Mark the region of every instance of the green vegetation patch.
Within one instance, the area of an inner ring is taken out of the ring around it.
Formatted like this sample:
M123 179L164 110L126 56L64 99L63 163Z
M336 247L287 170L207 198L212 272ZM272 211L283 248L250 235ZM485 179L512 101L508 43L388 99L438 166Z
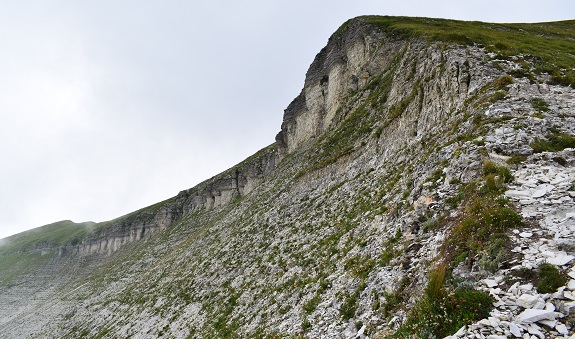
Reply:
M557 152L567 148L575 148L575 136L567 133L560 132L556 130L552 130L551 133L547 134L546 137L547 140L536 138L529 146L534 149L534 153L549 152Z
M303 305L303 309L307 315L313 313L321 301L321 297L320 294L317 294L305 303Z
M509 169L505 166L499 165L492 161L487 161L484 163L483 170L483 174L486 176L491 175L491 174L499 176L504 183L508 183L512 182L514 178Z
M14 280L19 277L27 274L39 266L47 262L53 257L52 253L43 255L39 253L34 253L23 252L19 253L5 254L0 255L0 286L8 286L14 283Z
M537 291L540 293L552 293L556 292L559 287L563 286L567 283L567 279L565 275L560 272L558 268L550 264L545 263L540 265L539 270L539 282L537 286Z
M523 224L521 218L516 212L504 204L488 199L476 198L470 205L466 207L465 216L453 229L451 236L446 240L446 245L451 248L453 256L456 257L459 253L472 251L474 253L480 253L487 250L493 242L501 243L502 239L506 239L505 234L506 230L512 228L520 228Z
M529 101L533 108L541 112L547 112L550 110L549 105L544 99L540 98L533 98Z
M396 338L441 338L452 334L463 326L487 317L493 306L494 299L488 293L467 287L454 289L445 287L447 273L445 264L440 264L430 272L428 285L423 297L410 314L405 324L398 329L394 336Z
M339 309L340 315L344 321L347 321L355 316L355 313L359 303L360 291L359 289L354 292L348 295L346 295L342 304Z
M14 235L3 240L6 243L0 247L0 255L24 251L29 251L41 248L51 248L67 244L72 244L79 243L92 228L94 227L95 223L76 223L66 220L39 227L25 232Z
M505 75L500 77L493 82L493 85L496 90L503 90L508 88L508 86L514 83L514 81L512 77L508 75Z
M523 227L523 222L520 216L508 205L508 201L500 195L505 191L505 184L513 181L513 176L507 167L488 160L484 163L483 170L484 178L480 181L461 186L460 190L453 204L464 202L462 215L455 221L450 233L442 246L442 252L447 261L452 267L463 261L467 257L477 259L479 266L488 271L494 271L510 257L509 247L510 243L506 230Z

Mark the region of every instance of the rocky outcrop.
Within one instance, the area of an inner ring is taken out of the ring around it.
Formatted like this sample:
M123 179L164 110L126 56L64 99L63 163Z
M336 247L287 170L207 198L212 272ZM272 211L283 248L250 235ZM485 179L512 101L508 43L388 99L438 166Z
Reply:
M233 168L210 179L193 188L181 192L174 198L108 222L92 226L99 230L77 244L62 246L57 249L58 255L72 255L87 256L100 254L109 255L115 252L122 247L133 242L147 239L155 234L164 230L190 213L197 211L207 211L226 206L235 200L250 193L276 165L276 152L274 147L268 147ZM52 249L48 247L43 247L43 253L48 253Z
M408 40L395 38L394 35L366 22L358 18L342 28L330 38L326 47L318 54L308 70L302 92L293 100L285 111L281 131L275 138L281 155L291 153L302 145L320 135L335 123L345 118L344 113L350 110L343 107L353 94L364 88L377 77L387 76L393 79L393 85L388 94L389 99L386 104L389 107L402 105L401 110L407 119L408 124L401 123L392 130L401 136L408 135L420 136L424 134L447 114L462 108L466 98L475 93L499 72L491 67L484 67L486 55L479 48L453 49L443 50L441 46L426 44L416 39ZM382 140L387 145L395 144ZM395 135L389 138L398 139Z
M281 154L290 153L309 140L320 135L331 126L346 98L353 92L366 85L369 80L383 71L406 45L407 41L395 39L360 20L356 20L347 25L337 33L330 38L328 43L315 58L306 74L303 90L290 104L285 111L281 130L276 139Z
M276 165L277 157L275 147L272 145L262 150L238 165L213 178L208 180L193 188L186 191L180 192L179 196L185 196L183 203L183 211L184 215L195 211L204 210L209 210L227 205L235 199L239 198L248 194L255 188Z

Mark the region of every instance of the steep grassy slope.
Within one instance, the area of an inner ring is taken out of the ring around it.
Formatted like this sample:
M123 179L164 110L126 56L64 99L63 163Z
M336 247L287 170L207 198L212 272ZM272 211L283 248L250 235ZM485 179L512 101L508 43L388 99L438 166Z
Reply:
M288 107L277 143L266 148L243 163L169 200L107 224L97 224L98 232L80 235L81 226L66 221L17 237L0 254L3 263L10 253L27 271L2 271L1 277L17 283L2 287L2 305L30 303L21 291L35 291L48 281L54 287L31 307L1 308L0 334L5 336L90 337L188 337L192 338L281 337L370 337L448 335L467 323L484 318L492 307L489 295L474 288L476 281L518 259L510 250L509 232L524 226L513 206L501 195L513 178L504 159L516 164L528 161L538 140L554 143L555 136L570 140L575 122L573 91L569 86L575 47L574 22L502 25L417 18L364 17L347 22L335 33L309 69L303 93ZM501 127L525 133L511 141L497 136ZM455 279L452 272L465 266L475 270L462 281ZM449 308L453 294L464 301L457 312ZM155 230L142 238L129 235L151 227ZM108 251L111 239L131 239ZM545 89L544 81L549 81L553 92Z

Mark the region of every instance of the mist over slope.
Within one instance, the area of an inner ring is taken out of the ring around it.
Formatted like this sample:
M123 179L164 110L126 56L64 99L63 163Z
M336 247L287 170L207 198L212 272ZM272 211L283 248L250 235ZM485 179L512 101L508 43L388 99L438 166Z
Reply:
M0 335L8 337L175 337L179 338L294 337L426 337L495 335L519 337L535 330L548 337L573 334L574 315L575 203L575 74L575 21L533 24L494 24L433 19L371 16L352 19L335 32L310 65L301 93L289 104L275 142L234 167L168 200L108 222L76 224L67 220L7 238L0 249Z

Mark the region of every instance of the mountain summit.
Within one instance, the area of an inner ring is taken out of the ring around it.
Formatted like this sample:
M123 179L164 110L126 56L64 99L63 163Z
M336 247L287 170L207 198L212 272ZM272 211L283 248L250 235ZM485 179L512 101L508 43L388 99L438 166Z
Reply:
M575 333L575 94L575 21L528 24L498 24L423 18L365 16L349 20L335 32L310 65L301 93L287 106L276 141L234 167L170 199L107 222L78 224L68 220L55 223L0 240L0 337L97 338L416 338L496 338L529 336L565 338Z

